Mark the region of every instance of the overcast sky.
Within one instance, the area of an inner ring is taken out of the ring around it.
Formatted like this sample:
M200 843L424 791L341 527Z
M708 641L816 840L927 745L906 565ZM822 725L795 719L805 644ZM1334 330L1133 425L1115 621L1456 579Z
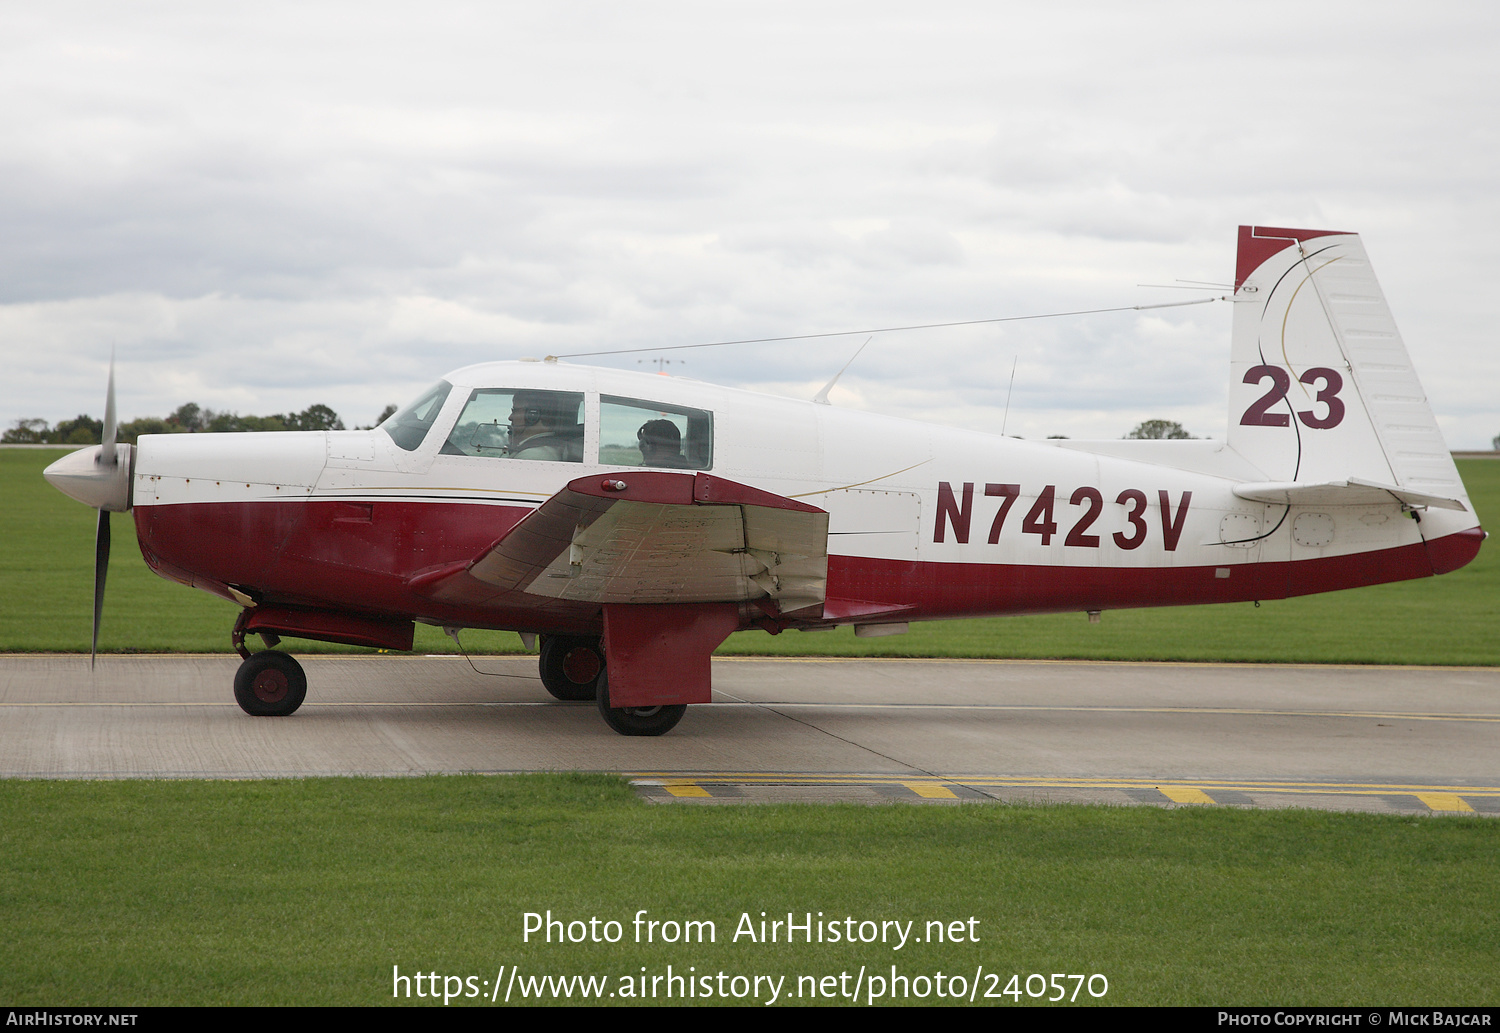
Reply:
M1451 447L1485 448L1500 431L1500 353L1493 336L1494 283L1499 279L1500 9L1488 4L1342 2L1209 4L756 3L69 3L0 5L0 423L102 413L108 354L117 348L120 417L162 415L184 402L260 415L328 403L354 426L453 368L476 361L1190 300L1193 291L1137 285L1232 279L1236 225L1250 223L1360 231ZM1188 308L878 335L832 395L836 404L999 431L1013 362L1017 370L1006 430L1027 436L1120 437L1143 418L1176 419L1197 435L1224 435L1230 305L1218 302ZM810 398L865 338L660 353L680 375ZM633 368L652 354L587 360Z

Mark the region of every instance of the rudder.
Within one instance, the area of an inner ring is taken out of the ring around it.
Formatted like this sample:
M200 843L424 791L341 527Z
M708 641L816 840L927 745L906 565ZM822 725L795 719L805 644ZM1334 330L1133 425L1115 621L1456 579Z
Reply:
M1399 486L1431 496L1459 500L1472 513L1460 479L1358 235L1344 232L1240 226L1232 346L1228 446L1262 470L1268 480L1312 484L1354 480Z

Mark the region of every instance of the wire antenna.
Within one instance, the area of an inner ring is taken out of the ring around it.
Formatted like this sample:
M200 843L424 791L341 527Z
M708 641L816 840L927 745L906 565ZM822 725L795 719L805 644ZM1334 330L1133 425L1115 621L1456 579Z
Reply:
M692 344L591 351L547 356L546 362L560 359L669 351L760 343L772 343L913 330L932 329L1040 319L1181 307L1207 303L1222 299L1216 298L1201 298L1189 301L1112 307L949 322L845 331L791 335L768 338L735 340Z

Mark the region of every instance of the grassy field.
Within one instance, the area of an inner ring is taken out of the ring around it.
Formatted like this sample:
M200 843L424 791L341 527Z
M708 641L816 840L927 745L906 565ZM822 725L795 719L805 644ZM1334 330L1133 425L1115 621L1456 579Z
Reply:
M927 980L874 1003L936 1003L935 975L960 976L982 1004L1041 1004L1025 993L1028 974L1102 975L1109 991L1079 1003L1173 1005L1500 1004L1500 822L1213 808L1097 808L1062 806L648 806L609 776L542 775L373 780L0 782L0 1000L7 1005L390 1004L395 972L452 977L453 1005L483 1003L499 971L517 1003L550 1003L521 995L536 977L601 976L604 995L668 973L780 978L778 1004L849 1003L847 997L808 998L813 986L850 989L858 972ZM1443 578L1263 605L1111 612L1095 627L1081 615L925 624L902 638L858 640L845 633L734 636L725 652L1465 663L1499 663L1500 570L1488 549L1468 568ZM87 650L94 515L39 480L49 453L0 449L0 650ZM226 650L235 607L150 575L119 516L102 646L118 651ZM768 944L732 940L743 914L758 924L762 912L878 922L960 922L979 942ZM524 914L551 910L556 918L621 922L621 943L524 943ZM631 919L643 908L648 919L713 921L715 943L636 944ZM1470 461L1462 468L1481 514L1500 513L1500 462ZM515 635L469 633L470 649L515 649ZM424 628L418 649L449 651L447 640ZM434 1005L432 983L395 1003ZM661 981L643 1003L667 1003Z
M621 782L604 776L469 777L235 782L0 782L0 997L7 1005L382 1004L392 1001L394 969L493 981L500 965L526 976L606 975L609 992L625 977L679 973L786 976L781 1003L816 1003L795 997L798 977L873 974L972 976L982 967L979 998L1003 990L1011 974L1101 973L1109 982L1102 1004L1499 1004L1500 822L1191 808L977 807L653 806L639 802ZM978 943L768 944L732 939L743 913L757 924L762 913L876 921L962 922ZM551 910L556 918L621 922L619 944L522 942L523 914ZM635 944L630 919L643 908L651 919L714 921L715 943Z
M907 636L856 640L850 629L815 634L746 632L731 637L720 653L779 655L911 656L1456 664L1500 664L1500 555L1491 544L1468 567L1443 577L1266 603L1105 612L1100 625L1089 625L1082 613L917 624ZM86 651L89 645L94 512L62 496L41 480L40 471L58 452L0 448L0 496L8 501L0 512L0 651ZM101 643L104 651L227 651L236 606L155 577L142 562L127 516L117 515ZM1500 513L1500 461L1467 459L1459 465L1481 518ZM474 652L520 652L514 634L471 631L464 634L464 648ZM436 629L418 626L417 651L452 652L451 642ZM341 651L345 648L295 641L297 651Z

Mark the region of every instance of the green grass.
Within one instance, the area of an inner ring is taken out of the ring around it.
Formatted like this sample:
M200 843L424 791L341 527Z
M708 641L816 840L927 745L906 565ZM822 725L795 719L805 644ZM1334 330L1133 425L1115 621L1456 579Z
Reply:
M1110 1004L1499 1004L1500 822L1217 809L979 806L650 806L608 776L472 776L387 780L344 779L244 782L0 782L0 997L7 1005L380 1004L391 1001L393 968L492 979L499 965L521 965L523 974L623 976L678 971L825 976L854 971L922 973L1103 973ZM791 912L861 920L977 920L978 943L872 945L731 943L740 916ZM523 913L552 911L555 917L622 921L626 940L615 945L522 943ZM654 919L714 920L718 942L694 946L631 943L629 920L642 908Z
M1500 665L1500 554L1487 545L1472 564L1450 575L1311 597L1252 604L1110 611L1094 626L1080 613L916 624L908 635L870 640L854 638L851 629L770 636L758 631L735 635L719 650L722 654L1064 658ZM0 449L0 491L8 502L0 513L0 651L87 651L91 611L94 512L54 492L39 475L57 452ZM236 606L155 577L143 564L126 516L117 516L101 642L103 651L227 651ZM1464 460L1459 465L1480 517L1500 513L1500 461ZM464 647L472 652L520 652L519 640L509 633L466 631ZM452 644L436 629L418 626L416 648L419 652L452 652ZM295 642L297 651L345 651L345 647Z

